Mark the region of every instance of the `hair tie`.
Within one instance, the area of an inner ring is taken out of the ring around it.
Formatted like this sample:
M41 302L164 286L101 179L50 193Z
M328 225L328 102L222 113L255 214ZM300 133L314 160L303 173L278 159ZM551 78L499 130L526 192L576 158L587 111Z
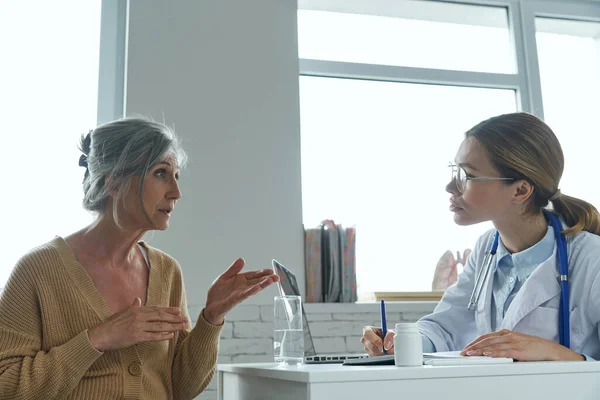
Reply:
M549 201L554 201L560 197L561 196L561 192L559 188L550 198Z
M79 160L79 166L84 167L87 169L88 167L87 156L84 154L82 154Z

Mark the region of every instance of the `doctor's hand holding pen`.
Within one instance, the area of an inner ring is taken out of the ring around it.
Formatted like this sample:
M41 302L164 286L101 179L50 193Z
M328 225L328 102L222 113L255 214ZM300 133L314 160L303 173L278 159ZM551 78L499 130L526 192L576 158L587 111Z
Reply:
M466 261L472 250L467 248L461 255L460 251L456 251L456 259L453 252L449 250L442 255L437 264L432 282L432 291L444 291L456 281L458 277L458 264L466 265ZM363 336L361 339L366 351L370 356L389 355L394 355L394 330L387 330L386 336L384 341L382 329L370 326L363 327Z
M389 328L383 340L382 328L370 326L365 326L363 329L363 335L360 342L364 345L365 352L371 356L380 356L384 355L383 349L385 345L386 355L394 355L394 338L395 332Z

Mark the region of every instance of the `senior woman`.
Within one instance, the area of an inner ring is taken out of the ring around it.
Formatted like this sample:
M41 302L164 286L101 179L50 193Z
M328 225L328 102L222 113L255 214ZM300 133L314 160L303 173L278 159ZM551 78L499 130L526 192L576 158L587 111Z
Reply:
M205 305L193 330L189 321L181 269L174 258L140 240L146 231L168 229L170 216L182 194L177 181L186 156L173 132L165 125L141 118L130 118L104 124L82 137L80 165L85 168L83 206L98 216L91 225L66 237L59 237L30 251L18 261L0 299L0 399L192 399L208 385L215 371L219 336L226 315L234 306L278 280L271 269L241 273L245 261L239 258L215 280L208 292Z

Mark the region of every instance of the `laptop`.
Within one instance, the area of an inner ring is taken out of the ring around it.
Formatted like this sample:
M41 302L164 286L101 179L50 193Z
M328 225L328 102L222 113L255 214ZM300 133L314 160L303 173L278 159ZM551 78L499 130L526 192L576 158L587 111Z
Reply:
M354 359L368 358L368 354L339 354L317 353L314 347L314 344L304 309L302 305L304 342L305 346L304 357L304 363L311 364L344 363L344 361ZM272 265L275 272L280 278L278 285L279 289L281 295L300 295L299 288L294 274L280 263L273 258Z

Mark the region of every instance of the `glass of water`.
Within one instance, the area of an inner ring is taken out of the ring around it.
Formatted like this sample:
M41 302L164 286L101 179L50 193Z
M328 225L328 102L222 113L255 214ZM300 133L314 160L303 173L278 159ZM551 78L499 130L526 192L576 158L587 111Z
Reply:
M274 301L274 359L277 364L281 366L296 365L302 364L304 355L304 345L302 305L300 296L289 295L291 296L275 296Z

